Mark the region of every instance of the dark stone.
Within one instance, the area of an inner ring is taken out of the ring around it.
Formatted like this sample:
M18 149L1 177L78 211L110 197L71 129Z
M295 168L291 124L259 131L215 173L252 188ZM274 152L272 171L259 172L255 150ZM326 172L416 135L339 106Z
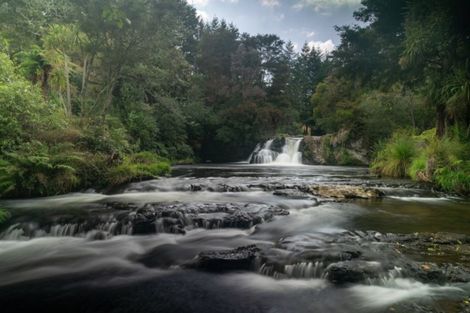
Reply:
M382 271L382 267L379 262L356 261L344 261L330 264L326 270L326 278L331 282L338 285L350 283L356 283L361 282L369 278L377 278Z
M220 251L214 251L202 252L198 254L193 262L187 265L187 267L208 271L217 272L240 270L249 270L253 269L254 262L260 250L254 244L249 246L241 247L232 250Z

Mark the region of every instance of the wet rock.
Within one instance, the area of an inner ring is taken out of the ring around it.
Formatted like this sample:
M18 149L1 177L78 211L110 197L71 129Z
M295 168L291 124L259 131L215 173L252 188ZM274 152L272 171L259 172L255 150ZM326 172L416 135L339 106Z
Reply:
M427 283L437 284L456 283L466 283L470 282L470 272L463 267L450 264L439 264L428 262L414 262L410 261L405 265L403 273L406 277L410 277L422 282Z
M281 189L273 192L274 195L288 198L293 199L302 199L317 200L313 198L311 194L304 192L300 190L294 189Z
M444 271L437 265L433 263L421 263L419 262L415 263L411 262L406 265L406 267L404 275L407 277L411 277L417 280L425 283L442 284L446 282L446 276Z
M249 270L253 269L255 259L257 256L260 250L256 245L249 245L251 246L240 247L235 249L223 251L214 251L202 252L197 255L194 261L187 265L185 267L214 272L219 272L239 270Z
M87 240L93 241L104 240L109 239L111 236L112 235L104 231L91 231L86 235Z
M350 283L358 283L370 278L377 278L382 271L382 267L379 262L363 261L356 260L354 261L348 261L333 263L329 265L326 269L325 273L325 277L331 282L338 285Z
M347 199L354 199L358 198L363 199L378 198L383 196L383 194L380 190L376 189L359 186L341 185L312 185L308 187L305 190L315 196L318 196L324 198Z

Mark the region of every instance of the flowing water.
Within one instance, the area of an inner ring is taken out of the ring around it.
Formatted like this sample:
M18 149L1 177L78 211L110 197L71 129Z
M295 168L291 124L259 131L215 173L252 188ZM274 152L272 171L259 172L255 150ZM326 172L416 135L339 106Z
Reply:
M329 259L342 245L353 243L374 257L363 264L372 267L382 266L391 261L379 251L380 243L364 239L366 231L411 234L418 232L451 232L470 236L470 203L464 199L447 197L407 181L397 180L379 180L371 176L366 168L322 166L282 166L287 163L299 162L298 141L287 141L286 150L275 158L262 151L270 149L268 143L258 151L257 157L265 163L278 163L273 166L240 163L236 164L181 166L175 168L172 177L131 184L109 194L95 193L78 193L46 198L4 201L0 206L10 209L13 218L0 231L0 307L3 312L278 312L466 312L462 304L470 294L469 281L433 283L405 275L399 264L395 264L383 275L365 281L341 285L333 284L325 274ZM193 269L184 265L191 263L199 253L206 251L223 251L249 245L260 247L266 257L256 259L252 268L224 272ZM303 194L287 193L309 184L342 184L377 187L386 194L383 199L339 202L325 201ZM150 221L149 212L158 212L158 217Z
M297 138L287 137L283 146L280 152L275 151L273 148L274 138L267 141L263 145L259 145L255 147L255 149L250 156L248 160L249 163L260 164L276 165L291 166L298 166L302 164L302 155L299 151L300 143L301 145L302 138Z

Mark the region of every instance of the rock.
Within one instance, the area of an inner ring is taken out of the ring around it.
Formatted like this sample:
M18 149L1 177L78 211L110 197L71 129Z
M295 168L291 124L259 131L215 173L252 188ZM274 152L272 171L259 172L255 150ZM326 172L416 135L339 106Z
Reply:
M364 147L362 140L353 140L349 134L349 131L342 129L338 133L319 136L305 136L300 146L299 150L302 154L304 164L335 165L368 165L369 161L368 156L368 151Z
M446 276L444 271L437 265L433 263L425 262L421 263L420 261L415 263L411 262L406 265L405 269L405 273L404 273L406 277L411 277L415 279L424 283L441 284L446 283Z
M202 252L197 255L194 261L186 265L186 267L202 270L216 272L220 272L238 270L248 270L253 269L254 262L260 250L256 245L249 245L251 246L240 247L232 250L220 251L214 251Z
M358 198L363 199L378 198L383 196L383 194L380 190L372 188L368 188L359 186L339 185L312 185L308 187L306 191L310 193L315 196L326 198L345 199L351 199Z
M293 199L302 199L317 200L313 198L311 194L304 192L300 190L294 189L280 189L282 190L277 190L273 192L274 195L288 198Z
M361 282L369 278L377 278L382 271L382 267L379 262L363 261L356 260L354 261L346 261L334 263L330 264L326 269L325 273L325 277L331 282L338 285L350 283L356 283Z

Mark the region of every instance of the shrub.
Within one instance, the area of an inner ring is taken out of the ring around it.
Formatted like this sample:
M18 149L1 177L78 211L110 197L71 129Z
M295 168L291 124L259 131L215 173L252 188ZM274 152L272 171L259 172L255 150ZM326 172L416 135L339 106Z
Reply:
M372 169L379 174L392 177L406 177L408 173L414 157L417 155L417 150L415 141L407 132L397 132L392 136L391 140L380 148L375 159L372 163Z
M447 167L440 168L435 171L434 179L438 187L445 191L450 192L455 192L459 194L466 195L470 194L470 161L458 161L451 166Z
M378 173L386 176L399 177L404 177L406 174L414 180L432 182L441 190L466 195L470 194L470 151L470 147L462 140L462 136L455 135L449 135L443 138L437 138L435 135L435 129L430 129L417 136L411 136L401 132L395 134L388 143L383 144L378 150L376 158L372 164L372 169Z
M55 195L72 191L80 182L77 170L80 164L85 163L81 155L73 150L69 145L57 145L56 147L50 148L37 142L32 142L21 146L21 148L13 153L6 153L0 161L0 196L5 197L28 196L38 196Z
M421 153L418 157L414 158L412 162L408 171L408 175L414 180L419 181L429 181L430 179L427 169L427 158L425 154Z
M0 226L8 220L11 216L11 214L7 211L5 209L1 209L0 207Z
M153 178L167 174L170 172L170 164L168 160L162 158L151 152L140 152L124 158L122 163L109 171L107 177L108 183L112 185L119 185L134 181L139 181Z

